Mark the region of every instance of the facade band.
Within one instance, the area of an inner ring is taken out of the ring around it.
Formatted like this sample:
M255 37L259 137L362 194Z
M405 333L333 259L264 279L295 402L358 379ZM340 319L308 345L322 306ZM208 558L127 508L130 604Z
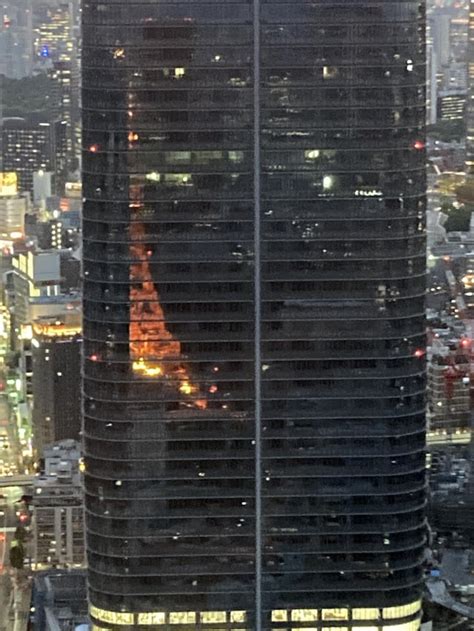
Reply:
M406 605L379 609L375 608L337 608L313 609L275 610L268 613L268 621L273 631L416 631L420 628L421 600ZM200 630L216 630L216 624L222 624L217 631L254 631L244 625L249 619L246 611L164 612L142 613L138 614L106 611L91 606L91 615L96 622L94 628L98 631L103 631L112 627L103 627L101 623L109 623L121 629L132 627L165 626L171 630L176 625L185 625L185 628ZM330 625L337 622L335 628Z

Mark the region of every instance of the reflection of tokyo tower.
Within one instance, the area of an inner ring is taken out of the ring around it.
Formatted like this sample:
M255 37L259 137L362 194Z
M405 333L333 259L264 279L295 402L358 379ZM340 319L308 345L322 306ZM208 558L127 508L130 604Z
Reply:
M190 382L186 369L179 361L181 351L179 343L166 328L164 315L156 288L152 280L149 259L152 253L146 246L146 234L143 222L131 221L129 230L132 243L130 247L132 262L130 268L130 278L132 282L130 288L130 353L133 360L133 369L136 374L151 378L170 378L179 381L179 391L184 395L195 395L198 391L198 387ZM132 204L131 209L135 210L135 217L143 206L140 199L140 187L131 187ZM207 406L206 400L194 400L196 407L203 409ZM168 362L161 362L166 358ZM170 362L174 358L176 363Z

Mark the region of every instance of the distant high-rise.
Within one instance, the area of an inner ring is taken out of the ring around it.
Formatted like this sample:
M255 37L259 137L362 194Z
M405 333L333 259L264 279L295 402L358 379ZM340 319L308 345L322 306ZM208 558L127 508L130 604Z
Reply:
M34 341L32 345L32 383L31 392L33 399L33 423L34 445L37 454L40 458L46 445L66 439L75 439L79 441L81 424L80 398L77 386L80 376L81 323L76 312L71 310L60 315L35 319L33 326Z
M425 282L425 3L415 0L329 2L321 0L185 1L165 2L86 0L83 5L84 327L84 435L90 607L94 628L190 629L415 631L419 628L425 522L425 369L424 304Z
M34 174L39 171L52 171L56 176L57 183L63 179L66 167L67 153L67 123L62 121L49 122L40 117L32 116L28 119L17 117L4 118L0 130L2 137L2 155L3 167L5 171L17 173L19 191L33 193L33 184Z
M474 0L470 0L468 40L468 94L466 110L467 131L466 144L466 175L470 176L474 176Z
M53 97L55 104L54 118L66 123L67 127L66 136L68 163L72 167L76 167L76 141L77 129L79 122L79 79L77 71L76 64L71 62L55 62L49 74L52 81L53 91Z
M36 55L46 61L50 60L54 62L70 62L75 59L74 22L73 4L69 2L60 2L54 5L40 3L36 8L36 38L35 43Z
M0 75L15 79L20 79L31 75L33 68L33 39L32 16L32 0L0 0Z

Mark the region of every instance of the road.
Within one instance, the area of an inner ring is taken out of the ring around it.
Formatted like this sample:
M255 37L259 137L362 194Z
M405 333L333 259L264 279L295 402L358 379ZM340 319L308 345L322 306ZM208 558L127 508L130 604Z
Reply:
M17 523L15 502L22 496L24 490L19 487L10 487L1 490L4 497L1 501L2 505L0 509L0 631L25 631L30 605L30 588L25 573L20 574L9 567L9 551Z
M20 457L17 433L15 423L11 417L10 407L6 394L0 394L0 477L7 473L10 469L14 474L18 472L19 457Z
M463 549L446 549L443 554L441 565L441 578L448 580L455 586L464 585L474 585L474 575L470 574L468 563L468 551Z
M21 484L24 476L18 475L24 473L19 466L20 460L20 452L15 423L11 416L10 406L6 394L0 394L0 497L0 521L0 631L25 631L30 607L31 592L26 572L18 572L9 567L9 553L17 523L16 511L18 507L16 503L25 492L24 486L15 486L17 479ZM4 475L9 471L11 475Z

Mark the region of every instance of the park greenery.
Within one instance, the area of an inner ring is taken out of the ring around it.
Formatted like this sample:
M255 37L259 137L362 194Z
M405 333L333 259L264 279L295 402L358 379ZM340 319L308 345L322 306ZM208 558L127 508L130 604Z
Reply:
M471 209L465 205L457 206L448 203L444 203L441 207L441 212L448 216L444 226L447 232L465 232L469 231L471 214Z
M43 115L47 116L50 112L53 105L53 100L52 79L45 73L41 73L32 77L28 77L20 79L12 79L1 76L0 79L2 98L2 108L4 117L25 117L31 115Z

